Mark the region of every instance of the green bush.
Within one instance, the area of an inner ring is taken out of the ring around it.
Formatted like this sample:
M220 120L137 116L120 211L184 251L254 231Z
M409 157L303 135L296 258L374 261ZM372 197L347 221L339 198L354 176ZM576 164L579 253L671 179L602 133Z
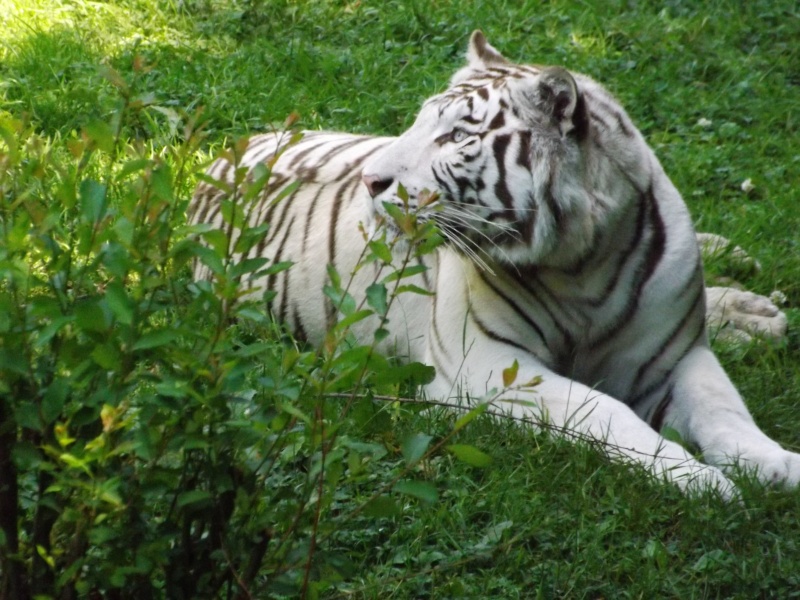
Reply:
M407 381L430 378L429 366L395 366L370 348L353 344L347 327L375 313L384 314L396 294L412 290L391 264L391 250L384 239L365 244L365 261L386 261L383 277L359 303L347 291L347 281L334 272L325 291L338 307L341 318L319 350L297 347L267 315L268 290L263 297L243 297L241 280L291 267L265 259L237 260L265 235L270 224L246 227L246 215L271 175L267 166L250 179L242 167L223 207L229 227L223 232L204 225L186 226L184 214L201 159L199 119L171 113L182 126L179 138L161 148L126 140L121 132L131 121L151 123L166 109L152 105L110 68L104 75L117 88L122 103L111 122L94 121L78 136L50 141L9 117L2 120L0 270L0 423L0 496L2 589L6 597L196 598L219 595L314 594L352 571L345 558L325 552L326 540L355 519L381 519L401 514L394 493L433 502L437 488L408 477L409 469L441 447L448 436L433 446L431 436L417 432L395 446L375 440L391 439L392 419L386 406L371 396L376 391L396 395L408 388ZM199 260L214 273L210 281L193 282L189 266ZM468 463L484 456L467 445L452 450ZM416 227L417 241L434 241L430 228ZM225 155L233 162L246 141L241 140Z

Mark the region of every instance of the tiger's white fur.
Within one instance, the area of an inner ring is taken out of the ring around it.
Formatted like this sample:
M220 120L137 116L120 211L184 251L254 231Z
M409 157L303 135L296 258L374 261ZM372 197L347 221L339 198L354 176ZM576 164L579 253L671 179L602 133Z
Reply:
M277 293L272 305L275 315L308 340L318 344L337 316L322 291L329 262L343 275L354 273L350 290L357 298L373 280L374 272L354 269L365 245L359 224L371 227L385 211L384 202L399 204L398 184L407 189L412 207L427 191L437 191L439 199L418 212L436 221L449 242L428 260L429 271L413 279L435 295L401 294L388 314L392 334L383 347L435 366L436 378L425 390L430 397L450 397L458 392L474 398L503 388L502 370L518 361L517 382L541 380L534 388L506 389L498 403L510 415L539 422L546 419L555 430L601 440L609 455L632 460L686 489L712 487L729 497L736 489L723 473L737 461L756 470L763 481L800 482L800 455L784 450L757 428L738 394L708 347L704 324L705 305L700 257L688 211L651 149L615 99L591 78L558 68L512 65L476 31L470 41L467 65L455 74L447 91L426 101L413 126L396 139L308 131L300 142L289 146L277 135L253 136L241 162L247 168L274 159L272 178L251 223L271 222L268 237L253 253L296 264L257 283ZM225 195L217 187L201 183L192 202L191 221L221 225L220 201ZM663 438L651 425L667 424L702 449L707 465L700 463L679 445ZM221 159L209 169L209 176L232 183L234 167ZM353 329L362 343L371 343L376 322L362 321ZM269 202L295 180L301 185L280 202ZM201 265L195 275L206 278L208 270Z

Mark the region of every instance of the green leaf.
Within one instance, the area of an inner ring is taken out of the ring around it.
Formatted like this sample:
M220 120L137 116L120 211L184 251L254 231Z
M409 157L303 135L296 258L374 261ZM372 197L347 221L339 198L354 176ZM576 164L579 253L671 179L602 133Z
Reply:
M131 160L125 163L115 177L119 182L132 173L146 169L152 162L149 158L140 158Z
M228 237L223 229L212 229L201 233L202 239L215 251L217 255L221 257L226 254L228 246Z
M491 462L491 457L474 446L462 444L454 444L446 447L446 449L454 455L461 461L469 465L480 468L488 466Z
M223 249L214 249L199 245L192 248L193 253L200 261L204 266L208 267L209 270L216 275L221 275L224 271L224 265L222 261L222 256L226 250ZM225 239L223 234L223 240Z
M110 125L105 121L98 119L94 119L85 126L84 131L88 138L95 142L98 148L105 152L109 153L113 150L115 142L115 137Z
M249 320L255 322L255 323L266 324L270 322L269 316L260 308L249 306L245 306L241 307L237 307L235 312L237 317Z
M21 471L29 472L35 469L41 464L43 459L41 453L31 441L23 440L16 443L12 450L12 456L16 467Z
M225 197L229 195L233 192L232 186L224 179L217 179L205 173L201 172L197 174L197 179L221 191Z
M171 343L176 340L178 336L176 332L171 330L156 330L148 333L142 336L132 347L133 350L143 350L166 345Z
M103 310L98 301L92 299L81 302L75 306L75 323L81 329L86 331L103 332L109 328L110 324Z
M220 210L224 223L238 229L243 225L244 217L244 209L240 203L225 199L219 202Z
M727 553L723 550L718 548L709 551L700 556L695 563L690 569L697 572L703 572L711 570L725 564L727 561Z
M155 391L161 396L172 398L184 399L189 395L188 390L188 385L185 381L170 379L157 383L154 387Z
M397 294L405 293L408 292L428 296L435 296L434 292L433 292L412 284L405 284L397 287Z
M386 264L391 264L393 256L390 248L384 241L374 240L368 243L369 248L377 258Z
M257 258L248 258L237 262L231 271L231 275L235 277L242 276L254 273L258 271L265 265L269 263L269 259L261 257Z
M283 261L274 263L265 269L258 273L263 276L276 274L286 270L293 266L294 262L290 261Z
M397 483L393 488L396 492L414 497L428 503L435 503L438 498L438 492L434 485L428 482L420 481L414 481L404 480Z
M515 359L512 365L502 371L502 375L504 387L508 388L515 382L517 377L519 366L518 361Z
M80 184L79 195L82 216L87 222L94 223L98 222L103 217L107 189L105 185L93 180L85 180Z
M112 281L106 287L106 301L109 308L119 322L126 325L132 324L134 313L134 303L130 300L124 287L119 281Z
M157 197L165 201L169 201L173 200L173 190L172 175L168 165L163 163L153 170L151 177L151 184L153 191Z
M476 546L478 548L483 548L495 545L501 541L504 532L515 525L510 519L493 525L488 528L485 535L481 539Z
M403 202L406 207L407 207L409 199L409 195L405 187L400 183L398 183L397 191L397 195Z
M352 440L346 437L341 437L341 444L345 447L362 454L367 454L371 456L373 460L378 460L387 454L387 450L382 444Z
M374 283L366 288L366 293L367 302L379 315L385 315L388 309L387 300L387 290L385 285L380 283Z
M91 475L91 473L87 465L87 461L79 458L69 453L62 453L59 457L64 463L70 467L84 471L86 474Z
M42 428L41 416L38 407L35 403L21 399L17 399L17 404L14 411L15 422L22 427L41 432Z
M456 422L453 429L454 434L462 429L478 416L484 413L488 409L489 405L488 403L483 403L473 408L468 412L459 418Z
M348 327L373 315L374 311L370 309L363 309L347 315L347 316L337 323L336 328L338 330L346 329Z
M382 283L389 283L389 282L413 276L424 272L428 270L428 266L421 264L415 265L407 265L404 269L396 271L386 276L382 281Z
M408 364L392 365L388 364L377 369L372 381L376 385L388 385L406 382L410 382L414 385L424 385L430 383L435 378L435 368L418 362L413 362Z
M332 264L327 264L326 268L328 276L331 282L332 287L337 290L341 290L341 278L337 270Z
M399 223L405 218L407 213L403 211L400 207L391 202L383 202L382 204L384 209L389 216L395 221Z
M270 228L270 223L263 223L256 227L246 227L240 234L234 245L234 252L243 255L248 255L251 249L260 242L265 239L266 235Z
M433 437L423 433L416 433L406 438L402 444L402 452L407 465L411 465L419 461L426 453Z
M53 557L48 553L44 546L36 544L37 553L48 565L51 569L55 569L55 561Z
M401 515L401 508L394 499L386 495L382 495L371 499L365 506L363 511L366 516L374 518L393 518Z
M108 342L96 345L91 354L91 356L97 364L107 371L114 371L120 369L122 363L122 359L119 350L110 339Z
M293 405L288 403L281 404L281 410L295 417L307 425L311 427L311 419L297 408Z
M36 336L33 343L33 346L38 349L46 345L65 325L74 321L75 319L74 315L67 315L53 318L47 325L35 332Z
M660 431L660 435L667 440L673 442L677 443L680 445L685 446L685 442L680 433L674 428L668 425L664 425Z
M47 389L42 399L41 410L41 414L45 424L50 424L58 418L63 408L70 389L70 385L66 379L62 377L56 377Z
M133 238L135 231L135 227L133 223L124 217L119 217L112 227L118 238L118 241L108 241L102 251L101 257L103 265L107 267L110 273L120 280L125 280L129 271L136 263L139 259L132 258L129 251L129 247L133 244Z
M296 180L283 188L275 197L271 202L271 206L273 206L288 196L294 193L301 184L303 182L300 180Z
M248 183L243 196L245 203L250 202L263 192L265 186L268 182L271 176L271 169L265 164L260 162L253 166L250 173L251 179Z
M180 494L177 499L177 506L180 507L193 506L197 508L203 505L209 504L211 502L212 496L210 492L203 490L192 490Z
M654 561L660 571L664 571L668 565L669 556L665 546L660 540L654 539L648 540L642 553L645 557Z
M340 288L333 286L327 285L323 287L323 293L331 300L338 311L345 315L351 315L355 310L357 305L353 297L349 293L345 292ZM372 311L367 312L372 313Z

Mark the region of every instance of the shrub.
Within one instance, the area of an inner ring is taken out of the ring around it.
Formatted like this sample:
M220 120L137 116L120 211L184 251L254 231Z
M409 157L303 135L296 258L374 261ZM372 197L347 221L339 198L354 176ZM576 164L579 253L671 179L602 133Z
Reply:
M405 266L416 252L430 252L438 239L430 226L417 226L412 216L395 211L413 239L401 264L392 266L392 244L381 238L365 243L364 261L382 262L381 276L360 301L349 295L347 279L331 269L325 292L339 309L340 320L319 349L299 347L268 315L269 289L261 296L243 295L241 281L292 267L263 258L238 260L268 232L269 223L249 224L248 214L270 176L269 164L251 174L241 167L222 207L227 226L222 232L204 224L186 226L184 213L201 158L202 120L170 111L170 129L183 135L162 147L125 139L126 122L146 122L163 138L157 120L167 109L150 104L112 69L105 72L122 97L112 122L94 122L68 140L42 138L17 120L2 120L0 279L0 495L2 591L8 597L185 598L259 594L315 595L353 571L346 558L325 550L325 542L353 523L396 517L402 512L393 495L400 493L427 503L437 498L433 484L409 478L410 469L437 450L483 409L471 413L438 442L421 431L389 445L393 423L386 404L375 401L375 391L395 397L431 376L431 368L417 364L398 366L350 337L349 325L377 314L376 341L386 335L383 316L397 294L421 292L404 283ZM455 457L484 464L487 457L470 446L453 445ZM189 265L200 260L214 274L210 281L192 281ZM239 140L225 156L236 164L247 140Z

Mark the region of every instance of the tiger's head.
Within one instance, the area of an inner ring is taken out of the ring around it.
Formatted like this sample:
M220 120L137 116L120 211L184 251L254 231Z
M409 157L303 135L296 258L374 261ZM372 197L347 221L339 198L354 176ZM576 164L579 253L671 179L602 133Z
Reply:
M369 161L363 169L363 181L373 199L374 209L383 215L385 202L399 204L398 185L407 191L410 206L423 218L433 218L451 244L480 263L486 259L518 265L569 266L591 251L598 228L629 198L633 198L644 175L637 173L642 138L613 98L591 79L560 68L512 64L487 42L481 31L471 34L466 65L454 75L447 90L425 101L412 127ZM598 119L607 122L603 132L596 131ZM431 191L437 200L425 205ZM628 171L622 178L614 171Z

